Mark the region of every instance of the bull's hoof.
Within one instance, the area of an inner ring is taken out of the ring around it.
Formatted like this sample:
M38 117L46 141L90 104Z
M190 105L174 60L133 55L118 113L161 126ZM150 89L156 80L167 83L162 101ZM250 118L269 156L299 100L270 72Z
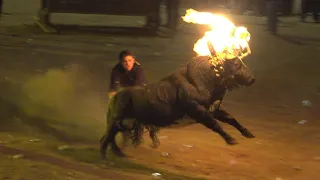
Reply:
M112 144L111 151L112 154L118 157L126 157L126 156L116 144Z
M138 137L140 138L136 138L132 140L132 144L134 148L136 148L141 145L143 141L142 138Z
M153 144L151 144L150 147L154 149L156 149L160 146Z
M104 150L100 150L101 157L104 161L106 158L106 151Z
M226 138L226 143L229 145L234 145L238 144L237 140L233 138L228 138L227 140Z
M155 149L160 145L160 141L156 135L155 134L150 138L152 139L152 143L151 147Z
M249 130L245 129L242 131L242 135L247 138L255 138L255 137Z
M140 141L133 141L132 144L133 147L136 148L141 145L142 142Z
M118 157L126 157L126 156L122 151L118 150L112 150L112 152L111 150L112 154Z
M153 142L151 146L150 144L151 148L155 149L159 147L160 143L161 142L154 142L154 144Z
M113 152L114 155L118 157L126 157L126 155L122 152L118 152L120 151L116 152Z

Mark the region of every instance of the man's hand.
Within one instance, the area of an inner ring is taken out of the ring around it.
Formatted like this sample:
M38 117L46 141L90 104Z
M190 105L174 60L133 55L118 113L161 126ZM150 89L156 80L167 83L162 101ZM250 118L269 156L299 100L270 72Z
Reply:
M116 93L114 90L112 93L111 91L108 95L109 99L111 99Z

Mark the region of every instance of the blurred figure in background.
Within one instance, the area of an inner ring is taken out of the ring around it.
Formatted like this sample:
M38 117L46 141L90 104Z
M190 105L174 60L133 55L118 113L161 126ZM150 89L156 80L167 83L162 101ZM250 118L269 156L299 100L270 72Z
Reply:
M3 0L0 0L0 17L2 15L3 5Z
M168 21L167 22L166 27L170 28L168 29L176 30L177 27L180 19L179 6L180 8L180 0L166 0L167 12Z
M320 1L318 0L302 0L301 5L301 11L302 9L301 16L301 20L302 22L306 22L307 14L308 12L312 12L313 18L315 22L319 22L319 16L318 14L320 10Z

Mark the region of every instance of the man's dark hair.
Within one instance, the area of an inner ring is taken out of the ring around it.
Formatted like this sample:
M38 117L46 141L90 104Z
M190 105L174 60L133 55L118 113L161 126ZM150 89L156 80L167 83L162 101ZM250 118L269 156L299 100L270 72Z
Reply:
M124 57L129 56L134 56L133 53L128 50L124 50L120 52L119 56L119 60L122 60Z

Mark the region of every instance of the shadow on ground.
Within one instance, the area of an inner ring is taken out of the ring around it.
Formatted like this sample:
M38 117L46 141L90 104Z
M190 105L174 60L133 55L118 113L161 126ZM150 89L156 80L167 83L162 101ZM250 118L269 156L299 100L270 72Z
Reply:
M279 34L275 36L278 37L278 38L293 44L296 45L303 46L307 46L320 47L320 38L312 37L295 36L291 35L281 34Z

